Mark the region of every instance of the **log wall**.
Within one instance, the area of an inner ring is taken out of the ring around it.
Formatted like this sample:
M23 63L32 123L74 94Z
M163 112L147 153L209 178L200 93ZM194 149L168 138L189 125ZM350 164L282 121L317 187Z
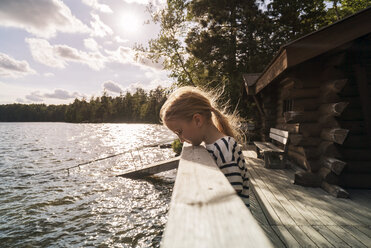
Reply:
M367 188L371 188L371 46L371 34L361 39L356 40L347 55L346 60L342 68L346 73L349 79L349 83L343 89L339 94L341 98L349 100L349 106L344 110L344 114L339 117L340 125L348 128L349 132L348 136L340 148L341 153L342 153L347 164L341 176L340 184L346 187Z
M338 197L345 197L343 190L341 195L336 195L338 186L364 188L371 188L371 174L370 117L366 118L370 112L371 104L365 107L365 103L371 103L371 63L370 52L354 58L358 40L352 45L347 44L347 50L338 49L299 66L288 73L277 84L278 88L271 87L270 93L275 93L276 98L270 97L270 107L275 99L276 103L275 114L272 114L272 107L268 108L272 117L275 116L275 121L271 120L267 125L276 123L275 127L290 132L290 144L288 148L289 158L305 169L311 176L306 177L302 175L300 181L304 178L320 178L324 189ZM314 180L312 184L305 181L305 185L310 185L318 184L318 180ZM358 67L353 66L356 62Z

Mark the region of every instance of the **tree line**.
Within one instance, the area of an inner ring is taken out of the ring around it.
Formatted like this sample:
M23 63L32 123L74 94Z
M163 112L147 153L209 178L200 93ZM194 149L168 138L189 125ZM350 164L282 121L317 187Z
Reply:
M105 122L146 123L159 123L159 112L161 107L167 98L168 91L158 86L157 88L148 92L138 87L135 93L126 92L126 94L121 93L120 96L115 97L109 96L105 91L101 97L92 97L89 102L84 99L80 100L76 98L73 103L69 104L56 105L36 104L12 104L0 105L0 121L5 122L68 122L79 123L83 122L96 123Z

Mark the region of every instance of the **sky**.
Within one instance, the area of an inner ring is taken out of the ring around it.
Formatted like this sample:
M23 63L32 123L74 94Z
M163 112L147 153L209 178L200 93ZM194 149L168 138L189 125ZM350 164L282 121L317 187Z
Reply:
M84 97L88 100L93 96L101 96L105 90L109 95L116 96L127 91L134 92L138 86L148 91L160 85L164 87L171 85L171 79L167 76L168 72L164 71L161 64L155 64L145 58L144 54L139 54L139 60L135 60L134 44L147 45L149 40L155 38L160 30L159 25L143 23L151 18L146 8L149 1L157 8L161 8L166 0L15 0L0 0L0 104L23 103L68 104L76 98L80 99Z

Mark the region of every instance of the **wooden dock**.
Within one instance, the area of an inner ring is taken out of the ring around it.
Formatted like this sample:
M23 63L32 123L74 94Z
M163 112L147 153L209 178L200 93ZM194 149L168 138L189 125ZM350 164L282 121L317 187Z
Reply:
M179 157L175 157L170 159L163 161L158 162L137 170L131 171L118 175L117 176L135 179L146 177L151 175L170 170L175 169L178 167L179 161Z
M250 202L253 215L274 245L276 247L371 247L371 190L348 190L350 194L350 199L335 198L320 188L312 188L294 185L294 170L290 169L275 170L264 168L264 161L250 156L252 152L244 151L244 155L248 164L252 194Z
M241 247L260 247L264 248L275 247L268 238L267 235L248 209L244 204L204 147L184 146L182 152L172 196L167 224L166 225L161 245L162 248L193 247L217 248L231 247L236 248Z

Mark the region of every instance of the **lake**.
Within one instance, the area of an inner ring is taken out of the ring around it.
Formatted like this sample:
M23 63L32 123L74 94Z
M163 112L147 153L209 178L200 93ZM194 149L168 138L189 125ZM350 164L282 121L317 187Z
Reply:
M132 151L119 156L88 164L68 170L66 168L149 144L158 143L177 138L171 132L161 125L143 124L81 124L59 123L0 123L0 247L153 247L158 247L166 221L175 174L174 170L149 179L141 180L127 179L115 176L131 169L139 168L143 165L175 156L171 149L147 148Z

